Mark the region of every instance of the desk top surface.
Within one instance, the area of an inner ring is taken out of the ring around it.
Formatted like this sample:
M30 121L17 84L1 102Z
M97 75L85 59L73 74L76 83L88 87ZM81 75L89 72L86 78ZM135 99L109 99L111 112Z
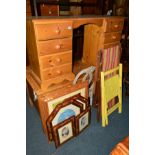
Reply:
M110 18L121 18L121 19L126 17L118 16L110 16L104 15L106 16L100 15L81 15L79 16L31 16L26 18L29 20L36 20L40 19L38 20L43 19L44 20L48 19L52 20L61 19L68 19L72 20L85 19L93 19L91 18L95 19Z

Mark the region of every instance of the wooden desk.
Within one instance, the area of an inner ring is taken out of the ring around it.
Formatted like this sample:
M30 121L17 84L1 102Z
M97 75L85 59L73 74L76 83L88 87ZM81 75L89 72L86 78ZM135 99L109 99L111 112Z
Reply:
M72 59L72 48L73 30L84 24L84 38L83 55L82 62L89 65L96 65L96 59L97 53L100 49L105 47L109 47L120 42L122 29L123 29L124 19L123 17L115 17L93 16L77 16L73 17L69 16L67 17L35 17L27 18L27 48L30 67L32 69L32 73L40 87L45 90L52 84L56 84L61 82L65 80L72 81L75 76L72 71L73 64Z

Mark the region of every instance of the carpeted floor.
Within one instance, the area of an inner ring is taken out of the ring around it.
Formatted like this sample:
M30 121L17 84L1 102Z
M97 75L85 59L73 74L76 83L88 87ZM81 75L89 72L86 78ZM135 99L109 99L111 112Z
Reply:
M123 96L123 110L122 114L118 114L117 110L112 114L110 115L109 120L109 124L106 128L101 127L101 122L98 123L96 120L96 109L92 108L91 121L91 122L90 126L83 131L80 135L72 139L58 148L59 149L56 149L54 143L48 144L48 143L47 139L42 130L41 121L39 115L36 110L36 109L30 106L27 98L26 115L26 145L27 155L109 155L109 154L114 146L126 136L129 135L129 98L124 95Z

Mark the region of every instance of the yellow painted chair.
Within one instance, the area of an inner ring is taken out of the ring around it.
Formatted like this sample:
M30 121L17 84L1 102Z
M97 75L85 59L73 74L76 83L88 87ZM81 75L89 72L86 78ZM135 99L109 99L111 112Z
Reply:
M104 128L107 124L108 126L108 117L111 113L117 109L120 114L122 111L122 64L119 64L119 66L115 68L104 72L103 70L101 73L101 111L102 121L102 125ZM114 97L118 96L118 102L114 105L112 107L108 108L108 102L114 98Z
M97 107L97 120L99 121L101 117L101 87L100 89L101 81L101 77L100 72L103 71L105 72L106 71L114 68L118 66L119 65L122 51L121 45L120 43L118 44L114 44L109 47L105 47L100 50L99 51L97 56L96 65L95 78L95 86L94 84L95 92L94 100L93 104ZM115 98L110 101L109 100L108 106L109 108L113 106L116 103L117 99L118 98Z

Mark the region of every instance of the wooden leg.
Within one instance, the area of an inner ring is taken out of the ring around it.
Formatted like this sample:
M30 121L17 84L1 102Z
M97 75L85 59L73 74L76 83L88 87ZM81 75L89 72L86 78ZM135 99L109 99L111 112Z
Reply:
M30 93L27 85L26 88L28 97L29 103L32 107L34 106L33 102L30 96Z
M105 127L106 126L106 122L104 118L102 116L102 127Z
M106 116L105 121L106 125L108 125L108 116Z
M108 104L105 100L105 120L107 126L108 124Z
M101 101L102 100L98 99L98 103L97 112L97 120L99 123L101 116ZM100 95L100 97L101 97L101 96Z
M102 106L102 112L101 110L102 118L102 125L104 128L107 124L108 126L108 120L107 109L107 105L105 104L107 104L105 99L102 99L101 104L102 102L101 108Z
M101 101L102 103L101 94L100 82L98 82L97 85L96 97L97 107L97 120L99 123L101 116L102 118L101 114L102 116L101 111L101 103L102 105Z
M125 91L125 96L129 96L129 83L126 79L124 81L125 85L126 93Z
M105 127L106 125L105 114L102 113L102 117L101 115L102 121L102 127ZM105 112L104 111L104 113L105 113Z
M121 89L119 96L119 104L118 113L122 113L122 91Z
M123 104L119 103L120 105L119 106L118 113L122 113L122 105Z

